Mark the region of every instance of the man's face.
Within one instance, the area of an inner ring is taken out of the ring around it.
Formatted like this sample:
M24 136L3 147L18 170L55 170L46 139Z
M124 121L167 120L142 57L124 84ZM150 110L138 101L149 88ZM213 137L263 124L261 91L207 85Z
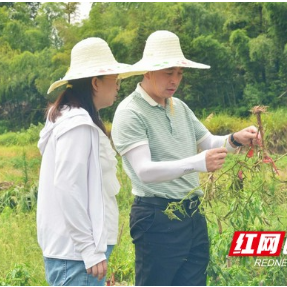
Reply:
M169 68L157 71L150 72L145 75L148 81L147 82L147 86L145 86L148 93L154 100L161 104L165 101L165 99L172 97L176 91L182 79L183 75L183 68L177 67L171 67L173 68Z

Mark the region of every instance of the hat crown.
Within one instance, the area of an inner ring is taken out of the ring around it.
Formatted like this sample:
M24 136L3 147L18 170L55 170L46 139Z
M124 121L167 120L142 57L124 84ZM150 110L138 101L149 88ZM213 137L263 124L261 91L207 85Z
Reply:
M88 73L93 70L99 67L103 68L106 66L116 65L119 63L115 59L108 45L105 41L100 38L95 37L91 37L83 40L74 46L71 52L71 57L70 68L68 72L70 74L77 74L80 72L89 74Z
M181 48L180 43L178 36L171 32L162 30L163 31L157 31L153 33L148 37L143 54L143 59L149 59L164 60L168 61L170 59L183 59L185 58Z

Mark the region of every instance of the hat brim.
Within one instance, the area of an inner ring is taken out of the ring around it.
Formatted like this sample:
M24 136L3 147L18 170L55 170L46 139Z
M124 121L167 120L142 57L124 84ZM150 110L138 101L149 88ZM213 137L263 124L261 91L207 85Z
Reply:
M210 67L211 66L207 65L188 60L184 58L185 59L175 59L167 61L164 61L156 63L149 63L145 60L141 60L130 67L129 71L125 73L121 73L118 78L124 79L132 76L141 75L151 71L156 71L173 67L193 68L198 69L209 69Z
M54 82L49 88L47 92L47 94L51 93L53 91L57 88L68 83L68 81L73 80L81 79L84 78L88 78L97 76L101 76L108 75L126 73L130 71L130 69L131 65L120 63L116 65L103 67L96 69L85 71L73 71L69 70L63 78L59 80Z

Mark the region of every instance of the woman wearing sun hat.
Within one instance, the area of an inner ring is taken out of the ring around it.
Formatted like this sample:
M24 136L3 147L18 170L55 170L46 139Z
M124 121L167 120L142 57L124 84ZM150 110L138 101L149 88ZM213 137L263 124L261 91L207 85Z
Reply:
M63 78L57 81L50 86L48 93L61 86L66 85L64 90L48 108L47 118L45 126L41 132L38 146L42 155L39 185L37 213L37 224L38 242L43 252L47 282L51 285L91 286L96 285L104 285L107 266L107 260L117 240L118 226L118 208L115 196L119 190L119 183L116 176L116 163L115 152L112 148L99 114L100 110L114 104L119 88L118 74L126 71L129 65L118 63L115 59L107 43L100 38L92 37L81 41L74 46L71 52L71 61L69 70Z
M128 72L121 75L122 78L143 74L143 80L137 86L135 91L121 102L116 111L113 122L112 136L115 147L123 158L123 165L132 183L132 191L135 197L130 216L130 231L135 247L136 260L135 265L136 285L148 286L152 285L163 286L197 286L206 284L206 269L209 259L209 246L206 219L197 209L203 192L200 188L198 172L212 172L221 168L228 151L233 151L237 146L249 145L251 140L256 139L257 129L253 126L228 136L214 136L207 129L196 117L186 104L177 98L173 97L182 79L184 68L209 69L209 66L192 61L185 58L181 49L179 39L175 34L168 31L156 31L148 37L141 60L133 65ZM176 212L180 220L170 220L163 212L171 202L181 201L191 190L195 190L190 198L183 201L184 206L187 216ZM204 152L198 153L198 147Z

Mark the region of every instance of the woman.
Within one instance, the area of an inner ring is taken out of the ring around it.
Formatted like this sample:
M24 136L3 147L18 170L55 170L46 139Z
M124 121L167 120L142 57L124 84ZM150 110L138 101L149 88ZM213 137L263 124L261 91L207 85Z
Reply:
M126 71L129 65L118 63L115 59L108 45L104 40L95 37L86 39L75 45L71 52L71 61L70 68L64 78L52 84L48 91L48 94L56 88L66 84L66 89L60 94L55 103L49 106L45 126L41 132L38 146L42 155L42 160L40 174L37 213L37 222L38 242L42 249L44 257L46 277L49 285L66 285L81 286L104 285L108 258L117 239L118 225L118 209L115 196L119 190L119 183L116 176L116 164L115 153L112 149L103 124L99 116L99 110L112 105L119 89L118 74Z

